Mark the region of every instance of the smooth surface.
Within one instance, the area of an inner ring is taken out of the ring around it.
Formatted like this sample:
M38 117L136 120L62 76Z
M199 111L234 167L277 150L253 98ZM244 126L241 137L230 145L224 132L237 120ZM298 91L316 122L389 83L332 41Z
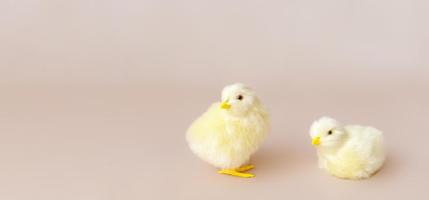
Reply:
M262 196L273 198L285 196L308 199L346 198L350 199L371 198L385 198L400 199L419 196L423 199L429 180L428 170L429 164L427 143L429 136L424 132L429 111L428 76L401 74L385 76L359 72L351 81L343 78L336 82L336 78L327 71L318 78L290 72L281 79L265 82L247 80L257 91L271 112L272 122L272 131L260 151L253 157L252 162L257 167L251 171L257 175L255 179L242 179L217 174L215 169L193 155L185 142L184 133L191 121L204 111L210 102L220 99L219 91L224 83L219 82L217 86L173 83L165 84L138 84L130 86L80 87L69 85L3 85L1 97L0 194L1 199L155 199L161 198L196 199L242 198L249 199L258 199ZM325 114L336 117L346 123L357 122L375 126L385 132L389 156L385 167L372 179L361 181L347 181L334 178L317 168L316 154L310 143L308 128L313 119ZM374 77L384 77L379 81L373 81Z
M429 114L429 39L427 1L339 1L209 1L97 1L18 0L0 1L0 200L52 200L217 199L406 199L426 199L429 182L429 135L426 127ZM222 86L238 81L246 83L254 88L271 113L272 131L258 153L253 158L255 179L242 179L217 174L215 169L193 155L185 143L185 131L193 120L206 110L211 103L220 99ZM334 178L317 168L316 152L311 145L308 130L311 122L324 114L345 122L374 126L384 131L388 148L388 159L384 168L370 180L350 181Z

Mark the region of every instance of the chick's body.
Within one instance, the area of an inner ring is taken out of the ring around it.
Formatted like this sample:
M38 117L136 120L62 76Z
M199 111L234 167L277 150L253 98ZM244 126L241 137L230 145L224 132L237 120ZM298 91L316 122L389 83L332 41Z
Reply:
M252 154L258 149L259 144L263 138L266 132L267 117L265 113L257 114L256 113L244 118L228 118L219 107L220 103L215 103L198 119L190 127L187 134L187 139L192 150L197 155L204 160L221 169L234 169L239 167L247 162Z
M379 170L383 164L385 159L383 136L382 132L372 127L368 127L355 125L350 125L342 127L339 125L329 128L332 134L320 135L314 137L321 137L317 150L319 159L319 167L327 170L331 174L340 178L355 179L367 178Z
M269 121L267 113L257 98L251 100L253 94L247 94L243 89L244 85L236 85L229 86L237 89L233 90L232 94L223 95L224 102L228 102L229 108L222 108L223 103L214 103L203 115L193 122L187 132L187 140L192 151L202 159L211 164L221 169L232 170L238 169L249 161L251 155L256 152L265 135L268 131L269 125ZM231 99L236 97L237 95L242 96L240 100L235 102ZM239 108L240 104L245 104L248 103L247 109ZM248 99L253 102L244 102ZM234 174L226 173L232 175Z

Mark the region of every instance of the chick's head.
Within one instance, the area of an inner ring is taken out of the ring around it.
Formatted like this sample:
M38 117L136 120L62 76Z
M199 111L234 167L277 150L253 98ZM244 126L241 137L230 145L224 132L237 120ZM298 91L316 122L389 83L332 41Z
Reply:
M233 116L242 116L247 114L251 110L258 107L260 105L259 100L256 95L255 92L245 85L241 83L237 83L225 87L222 91L222 102L220 108L224 110L229 114Z
M317 147L328 148L333 148L337 147L345 140L346 134L342 126L339 122L334 119L327 117L322 117L311 125L310 131L310 135L312 139L312 144Z

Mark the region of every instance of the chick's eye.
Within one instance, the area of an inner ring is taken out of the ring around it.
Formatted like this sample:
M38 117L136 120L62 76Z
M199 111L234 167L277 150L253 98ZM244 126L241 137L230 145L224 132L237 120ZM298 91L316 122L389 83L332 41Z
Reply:
M328 135L332 135L333 131L331 130L329 130L328 133Z
M243 96L242 95L238 95L237 98L238 100L242 100L243 98Z

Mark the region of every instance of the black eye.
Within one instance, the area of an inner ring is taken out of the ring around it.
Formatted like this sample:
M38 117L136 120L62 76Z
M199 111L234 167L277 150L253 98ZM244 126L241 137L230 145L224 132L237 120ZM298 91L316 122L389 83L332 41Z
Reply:
M242 95L238 95L237 98L238 100L242 100L243 98L243 96Z
M332 135L333 131L331 130L329 130L328 133L328 135Z

